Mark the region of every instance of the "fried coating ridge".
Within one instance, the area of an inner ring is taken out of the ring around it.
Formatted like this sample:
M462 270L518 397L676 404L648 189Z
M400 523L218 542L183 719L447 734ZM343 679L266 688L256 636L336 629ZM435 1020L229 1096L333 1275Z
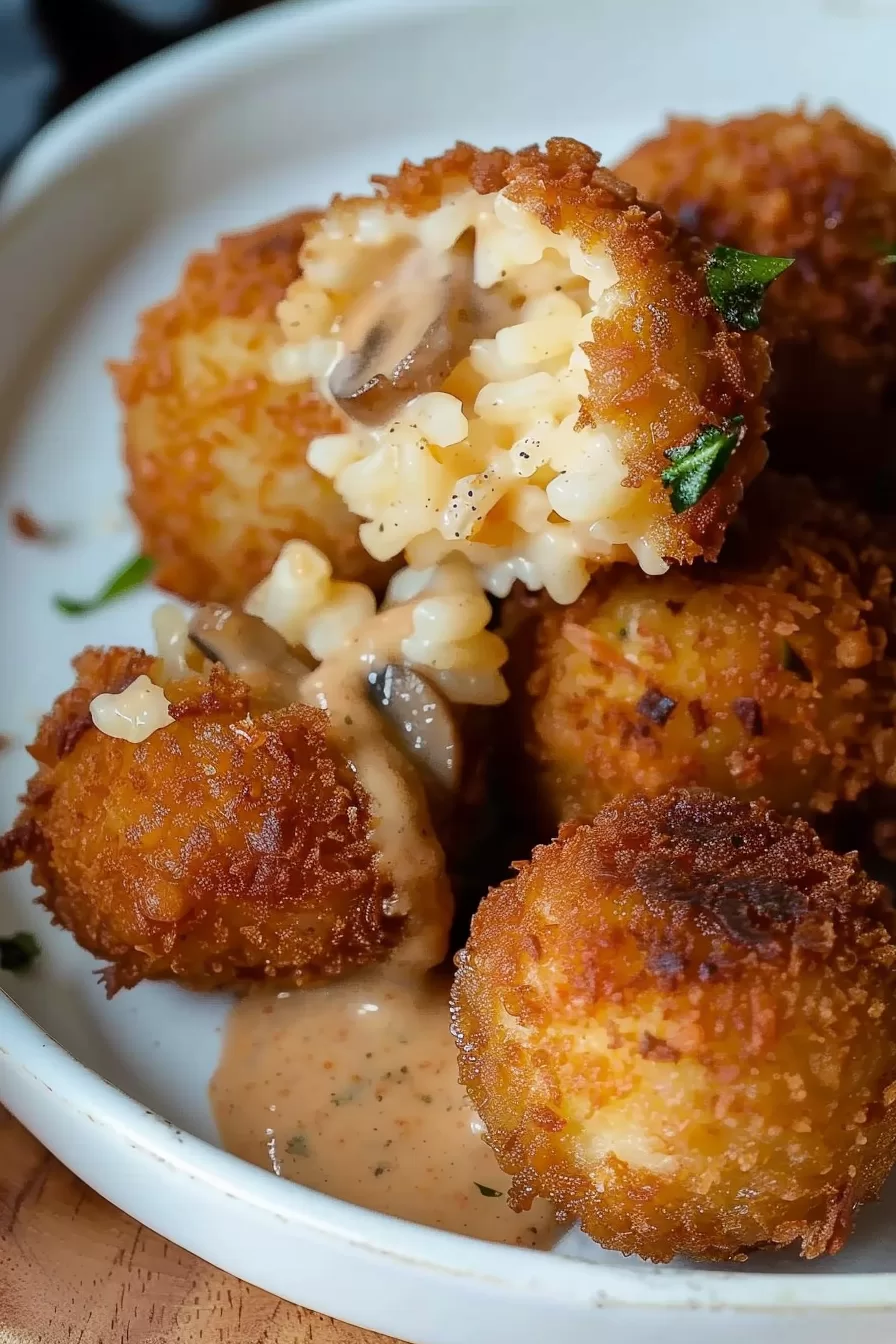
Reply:
M194 676L164 686L175 722L138 745L109 737L93 727L87 708L97 693L120 690L141 673L158 674L158 663L136 649L87 649L75 661L77 684L60 698L41 725L31 752L40 766L28 786L21 815L0 850L5 868L30 860L41 901L86 949L112 963L104 976L109 993L147 978L171 978L199 990L265 981L297 984L378 960L401 939L405 920L385 915L393 887L381 875L371 843L369 801L328 735L326 715L302 704L272 711L255 705L246 684L217 666L206 681Z
M141 530L143 550L156 561L156 582L190 601L240 601L270 570L284 542L299 537L321 548L333 562L337 577L364 580L382 588L390 570L370 559L357 538L357 523L328 482L306 465L305 454L312 438L341 429L340 417L306 385L285 387L275 383L268 374L269 359L281 343L275 308L298 271L306 224L318 214L301 211L243 233L223 237L214 251L196 253L188 260L176 296L143 312L131 360L109 364L123 411L125 460L132 480L128 502Z
M535 1195L546 1196L604 1246L663 1262L678 1254L709 1259L741 1259L751 1248L799 1243L806 1258L834 1252L845 1243L857 1205L876 1195L896 1156L896 1011L893 998L896 922L890 892L861 873L855 857L827 851L805 821L778 817L765 802L742 803L702 790L672 790L658 799L639 797L603 809L592 821L570 824L482 902L458 965L452 1002L462 1081L486 1124L489 1142L512 1181L511 1202L524 1209Z

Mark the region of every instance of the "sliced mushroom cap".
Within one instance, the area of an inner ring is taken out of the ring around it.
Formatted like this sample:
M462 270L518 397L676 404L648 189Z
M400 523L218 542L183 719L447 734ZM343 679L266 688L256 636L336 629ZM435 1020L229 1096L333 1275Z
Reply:
M290 704L299 699L299 687L302 680L312 668L311 664L302 660L280 634L262 620L239 609L216 604L209 604L198 608L189 624L189 638L204 656L215 662L220 662L231 672L244 680L259 694L277 703Z
M345 351L328 378L331 395L344 412L356 421L372 426L384 423L413 397L437 389L468 350L475 335L485 334L488 305L473 280L473 235L469 230L449 252L436 252L419 246L410 251L384 279L360 296L347 313L339 330Z
M404 664L390 663L368 674L368 697L391 726L394 740L420 771L426 781L447 793L456 792L461 780L461 746L455 717L445 698L415 669Z

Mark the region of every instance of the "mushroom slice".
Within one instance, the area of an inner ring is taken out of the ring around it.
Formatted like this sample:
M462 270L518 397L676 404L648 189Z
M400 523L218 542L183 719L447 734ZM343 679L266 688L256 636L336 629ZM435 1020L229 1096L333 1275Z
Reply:
M312 668L310 664L297 655L280 634L262 620L239 609L216 604L199 607L190 620L189 639L201 653L212 661L222 663L229 671L243 679L256 692L275 702L289 704L298 700L300 683Z
M455 793L459 786L461 777L461 747L455 718L446 700L416 669L400 663L390 663L368 674L368 697L393 730L394 739L406 755L417 767L427 783L446 793Z
M390 663L367 674L367 694L393 740L424 778L428 793L451 794L459 787L461 769L461 751L455 720L447 701L417 670L400 663ZM222 664L246 682L255 692L275 704L288 705L300 699L300 684L312 669L275 630L259 618L238 609L210 603L197 609L189 624L189 639L206 658Z
M411 398L437 389L468 350L472 341L488 319L484 293L475 286L473 278L473 232L468 230L449 252L437 252L419 246L410 251L384 279L362 294L346 314L339 332L345 352L329 375L329 390L336 403L351 418L371 427L386 422Z

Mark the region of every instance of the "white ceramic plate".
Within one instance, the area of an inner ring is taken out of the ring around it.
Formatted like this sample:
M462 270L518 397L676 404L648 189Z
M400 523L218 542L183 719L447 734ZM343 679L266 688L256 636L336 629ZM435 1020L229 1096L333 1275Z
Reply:
M149 592L76 623L55 616L49 598L56 590L89 591L133 548L133 538L107 525L122 488L113 400L102 361L128 350L138 310L173 289L184 256L217 234L362 185L368 172L394 169L401 157L439 151L458 138L517 146L558 133L579 135L614 157L673 110L721 116L767 104L834 101L896 135L896 98L891 71L896 5L879 0L753 0L747 9L710 0L555 0L539 3L331 2L279 6L219 30L129 73L78 105L37 138L8 179L0 235L0 474L0 519L15 505L31 506L40 518L76 526L75 540L59 550L27 546L0 527L0 726L18 745L0 756L0 821L9 822L29 764L22 748L38 714L69 681L68 658L87 642L146 642L153 597ZM549 1336L568 1341L753 1341L763 1325L787 1330L793 1344L840 1340L848 1327L865 1341L892 1340L896 1315L896 1198L862 1215L856 1238L836 1261L809 1269L794 1260L767 1260L742 1272L646 1267L567 1238L559 1255L494 1246L388 1219L289 1184L219 1151L206 1096L227 1004L162 986L143 986L106 1003L91 960L34 908L26 875L2 879L0 927L35 929L45 949L37 970L26 978L5 977L0 1000L0 1097L69 1167L134 1216L219 1266L287 1298L421 1344L542 1344Z

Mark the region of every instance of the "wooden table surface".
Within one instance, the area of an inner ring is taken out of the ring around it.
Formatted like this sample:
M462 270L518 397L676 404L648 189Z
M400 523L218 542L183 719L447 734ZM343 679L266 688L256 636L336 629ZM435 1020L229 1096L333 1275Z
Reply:
M0 1344L389 1344L384 1337L356 1329L286 1303L217 1270L146 1229L102 1199L70 1173L0 1108Z

